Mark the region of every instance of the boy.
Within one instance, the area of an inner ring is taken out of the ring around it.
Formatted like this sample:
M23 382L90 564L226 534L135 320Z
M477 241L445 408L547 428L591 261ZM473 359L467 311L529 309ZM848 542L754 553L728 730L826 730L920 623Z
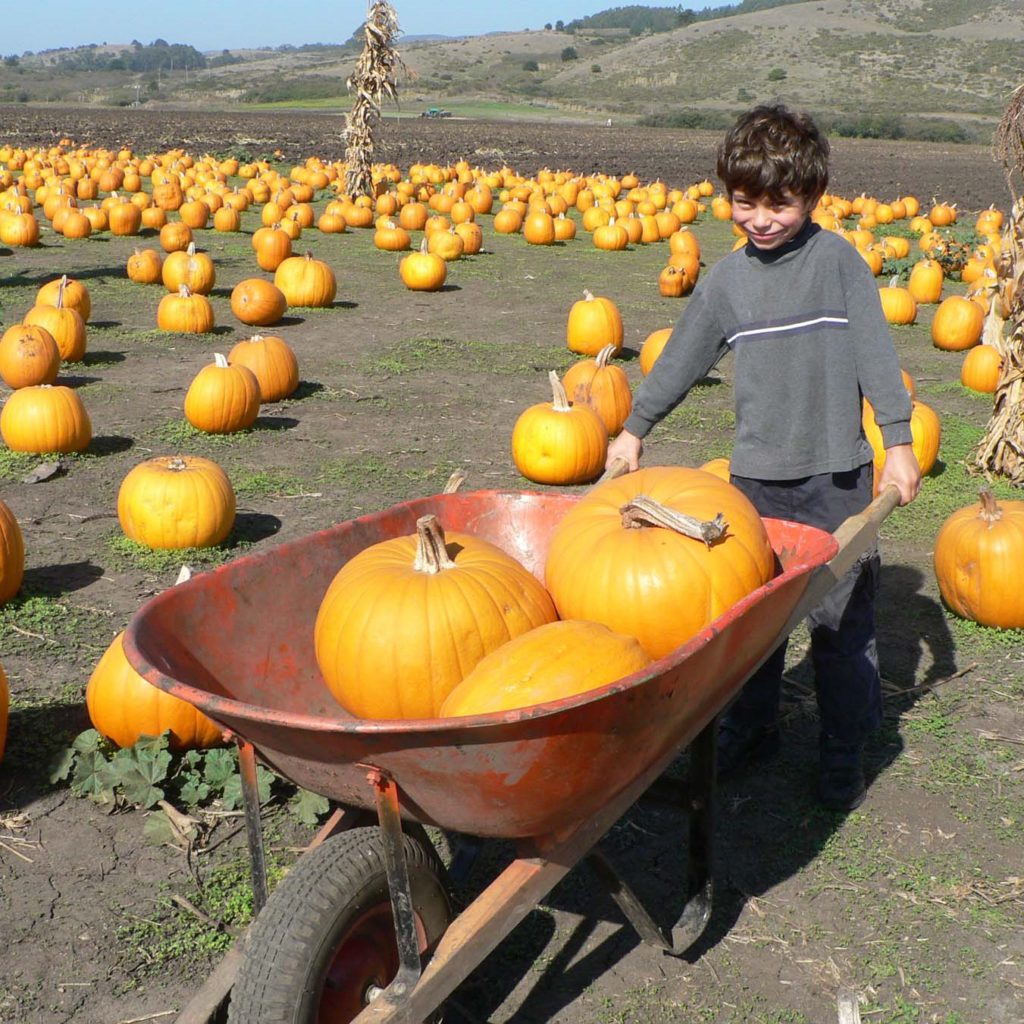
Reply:
M762 516L788 519L830 531L871 502L874 458L861 426L862 395L871 401L887 452L879 489L894 483L905 506L920 488L920 471L911 447L910 404L871 270L849 242L815 224L809 216L828 185L828 143L810 118L779 105L758 107L741 116L719 147L717 170L731 201L733 221L746 233L746 245L718 262L699 284L657 362L637 392L632 413L608 453L608 465L620 457L636 470L646 435L729 350L735 354L736 439L730 464L731 482L749 497ZM861 752L866 736L882 723L881 691L874 632L874 603L879 567L877 548L850 571L810 616L811 648L821 726L817 795L823 806L852 811L866 794ZM777 724L785 642L752 677L721 719L718 741L719 775L726 776L775 754L780 744Z

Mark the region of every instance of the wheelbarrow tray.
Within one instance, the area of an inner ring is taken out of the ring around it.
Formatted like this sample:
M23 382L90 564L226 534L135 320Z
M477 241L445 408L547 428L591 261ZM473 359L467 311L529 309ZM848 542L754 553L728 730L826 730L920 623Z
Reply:
M254 746L265 763L298 785L348 806L373 807L366 769L371 765L394 778L401 791L403 813L422 823L481 837L523 838L553 835L586 820L652 767L685 748L718 713L786 632L813 570L829 561L838 549L834 535L786 521L764 520L780 572L683 645L641 671L585 694L524 709L455 719L371 720L353 718L333 700L314 659L313 628L320 602L339 567L361 550L382 540L413 533L418 517L434 512L446 530L471 533L497 544L541 579L552 530L579 497L552 493L478 491L416 499L235 561L169 589L148 601L130 621L123 644L129 661L150 683L194 705L231 733Z

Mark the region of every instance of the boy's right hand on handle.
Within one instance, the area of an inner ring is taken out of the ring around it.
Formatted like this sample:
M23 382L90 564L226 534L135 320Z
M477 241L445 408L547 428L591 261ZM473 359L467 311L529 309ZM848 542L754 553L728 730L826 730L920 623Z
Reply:
M623 430L609 445L605 465L606 470L610 468L616 460L620 459L627 464L630 472L636 471L639 467L639 463L643 450L643 440L627 431Z

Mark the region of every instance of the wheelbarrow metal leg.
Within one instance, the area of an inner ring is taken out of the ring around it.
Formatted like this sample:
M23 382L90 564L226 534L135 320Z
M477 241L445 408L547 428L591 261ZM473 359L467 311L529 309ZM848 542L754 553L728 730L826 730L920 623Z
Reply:
M688 793L689 835L687 858L687 902L669 937L655 921L637 896L599 849L595 848L586 857L587 862L624 915L643 941L677 957L683 954L698 940L710 918L713 901L712 852L717 723L717 717L700 732L691 745Z
M252 744L238 738L240 775L254 897L254 918L267 903L268 893L267 872L262 833L260 800L258 791L255 750Z
M704 930L711 916L713 904L713 860L714 816L716 785L718 716L716 716L695 738L690 747L689 782L688 900L672 931L672 943L669 951L674 955L680 955L696 942Z
M395 927L399 958L399 969L391 984L376 998L401 1007L420 978L422 970L411 887L405 855L397 786L389 774L373 768L368 775L374 788L378 815L383 841L385 865Z

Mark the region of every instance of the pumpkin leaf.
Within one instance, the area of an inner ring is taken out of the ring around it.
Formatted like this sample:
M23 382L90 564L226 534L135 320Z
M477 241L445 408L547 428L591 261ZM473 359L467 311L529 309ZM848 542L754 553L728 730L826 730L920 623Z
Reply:
M233 751L225 749L215 749L208 752L205 757L204 774L206 781L213 790L223 788L230 778L237 773L237 756Z
M192 808L197 806L209 798L211 791L210 787L199 774L190 772L179 791L179 797L186 806Z
M226 782L220 800L225 810L234 810L243 806L241 775L236 773ZM258 799L261 804L269 799L272 783L275 777L273 773L261 766L257 766L256 774L257 778Z
M72 743L72 748L75 752L82 753L89 753L101 750L103 743L103 738L97 730L93 729L88 729L79 734Z
M52 763L48 775L48 780L52 784L66 780L70 774L76 758L76 752L72 746L60 751Z
M166 780L172 759L170 753L165 749L166 741L164 737L145 738L134 746L117 752L110 763L116 782L128 802L146 808L153 806L164 797L164 790L157 785ZM161 746L160 739L165 740Z
M176 845L177 836L165 812L158 810L149 815L146 820L143 829L145 841L153 845Z
M70 788L76 795L85 796L101 805L113 805L116 801L115 790L116 782L110 764L100 750L80 753L76 758Z
M320 817L328 812L330 808L330 803L327 798L307 790L299 788L288 804L288 808L300 823L309 826L314 826L318 824Z

